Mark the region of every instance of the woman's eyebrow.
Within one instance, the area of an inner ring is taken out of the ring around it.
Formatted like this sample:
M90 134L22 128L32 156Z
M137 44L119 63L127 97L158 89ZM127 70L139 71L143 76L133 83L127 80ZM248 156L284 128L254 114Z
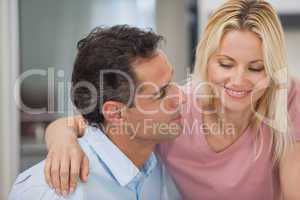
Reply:
M259 62L262 62L263 64L263 60L261 59L256 59L258 60L254 60L250 62L251 64Z
M236 61L231 57L226 55L220 54L216 55L218 57L224 57L234 62Z
M216 55L219 57L225 57L230 60L234 62L235 62L234 58L231 57L226 55L220 54ZM263 64L263 60L261 59L257 59L249 62L251 64L259 62L262 62Z

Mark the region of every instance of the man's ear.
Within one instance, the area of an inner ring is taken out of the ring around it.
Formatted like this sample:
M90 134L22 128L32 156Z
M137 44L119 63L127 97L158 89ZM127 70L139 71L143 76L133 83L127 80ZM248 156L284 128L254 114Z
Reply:
M108 101L104 103L102 107L102 112L106 122L116 124L121 123L123 119L122 112L124 108L125 110L125 105L122 103L114 101Z

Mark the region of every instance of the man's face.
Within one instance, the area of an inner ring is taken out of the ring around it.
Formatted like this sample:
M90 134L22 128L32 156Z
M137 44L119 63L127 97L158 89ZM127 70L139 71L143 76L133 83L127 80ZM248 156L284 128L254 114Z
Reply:
M173 70L166 57L160 50L153 57L146 59L139 59L133 64L134 70L138 80L137 89L134 99L134 106L125 110L124 115L126 130L128 134L135 138L140 139L159 140L173 138L177 137L182 131L181 117L179 108L185 100L181 90L173 83L171 83L173 74Z

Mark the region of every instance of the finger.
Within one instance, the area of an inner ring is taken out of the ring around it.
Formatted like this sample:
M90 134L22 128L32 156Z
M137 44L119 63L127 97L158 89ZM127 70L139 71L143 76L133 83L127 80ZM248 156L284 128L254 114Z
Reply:
M86 182L88 177L89 171L89 161L87 157L88 156L84 156L81 164L80 177L82 181Z
M63 196L67 196L67 195L69 191L69 181L70 165L70 160L68 156L64 156L62 160L61 159L60 176L60 183L61 189Z
M70 185L70 191L71 193L76 190L75 189L77 185L77 180L79 175L80 167L80 162L79 158L75 156L71 160L71 168Z
M45 161L44 172L46 182L52 189L53 187L51 180L50 172L51 162L51 155L49 152Z
M60 180L60 175L59 177L60 173L59 174L60 166L60 160L58 159L54 159L52 160L51 169L51 179L53 186L55 190L58 195L61 195Z

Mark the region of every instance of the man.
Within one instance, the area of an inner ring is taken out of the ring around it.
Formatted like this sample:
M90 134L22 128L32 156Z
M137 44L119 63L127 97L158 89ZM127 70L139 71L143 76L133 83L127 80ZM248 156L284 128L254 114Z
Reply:
M136 199L151 200L166 199L175 200L181 198L171 178L167 173L163 165L153 152L156 144L165 140L175 139L182 130L180 120L179 107L185 99L178 88L171 82L173 71L164 54L157 48L163 38L150 31L144 31L136 28L123 25L109 28L96 28L85 38L78 43L78 54L73 68L71 95L73 103L88 124L83 137L78 140L90 162L89 177L87 183L80 183L74 192L67 196L67 191L62 191L63 197L57 194L46 184L43 171L45 163L41 162L19 175L10 194L10 200L21 199L70 199L74 200L89 199L117 199L128 200ZM72 169L72 163L68 167Z

